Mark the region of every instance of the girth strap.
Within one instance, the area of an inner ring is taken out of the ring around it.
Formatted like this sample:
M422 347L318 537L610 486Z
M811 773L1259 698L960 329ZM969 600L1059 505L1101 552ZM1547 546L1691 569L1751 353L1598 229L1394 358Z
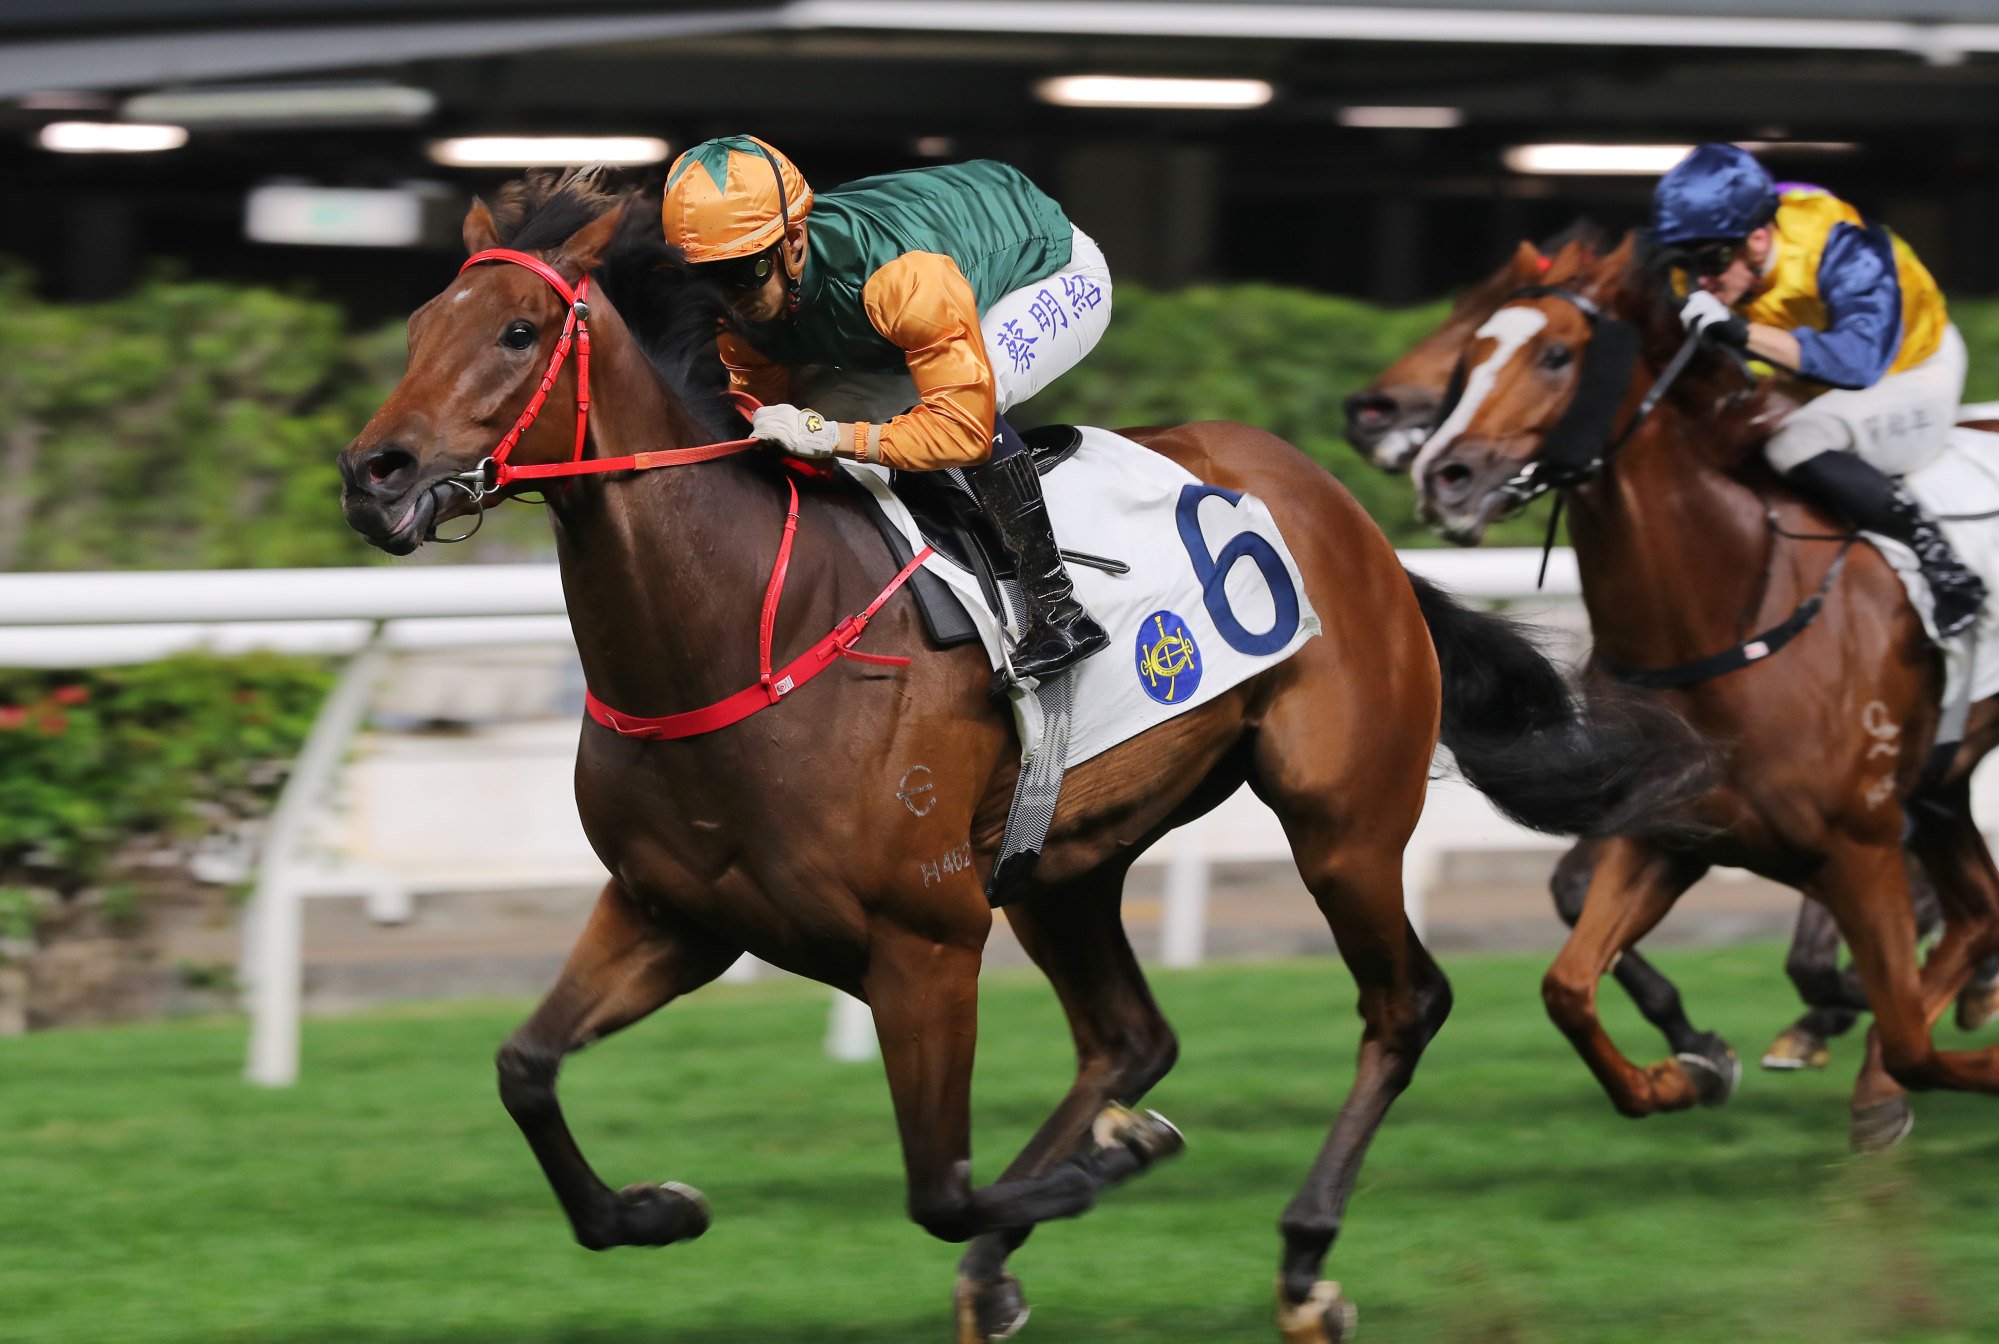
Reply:
M1594 662L1616 680L1635 686L1656 689L1681 689L1730 673L1772 656L1813 623L1821 611L1856 539L1850 536L1844 540L1817 590L1800 604L1787 619L1721 652L1661 668L1637 668L1598 650L1593 655Z

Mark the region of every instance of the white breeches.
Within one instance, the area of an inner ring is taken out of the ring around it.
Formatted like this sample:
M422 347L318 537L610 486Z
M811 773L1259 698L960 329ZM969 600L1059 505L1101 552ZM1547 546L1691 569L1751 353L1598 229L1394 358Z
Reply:
M1967 351L1955 325L1948 325L1937 350L1927 360L1862 390L1829 390L1789 415L1765 447L1766 459L1782 473L1825 451L1853 451L1888 475L1900 477L1922 468L1941 450L1956 420L1967 371Z

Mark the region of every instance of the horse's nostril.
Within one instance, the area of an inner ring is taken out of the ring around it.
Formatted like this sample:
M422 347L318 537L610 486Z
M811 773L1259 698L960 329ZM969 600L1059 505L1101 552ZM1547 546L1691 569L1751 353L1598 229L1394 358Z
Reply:
M381 450L368 460L366 469L369 482L374 485L386 485L414 470L416 463L414 456L403 450L390 448Z
M1375 425L1389 418L1397 408L1394 400L1384 395L1372 393L1358 393L1346 398L1345 410L1350 422L1361 425Z
M1436 475L1440 483L1453 486L1465 484L1472 476L1471 469L1462 464L1453 462L1445 464L1437 470Z

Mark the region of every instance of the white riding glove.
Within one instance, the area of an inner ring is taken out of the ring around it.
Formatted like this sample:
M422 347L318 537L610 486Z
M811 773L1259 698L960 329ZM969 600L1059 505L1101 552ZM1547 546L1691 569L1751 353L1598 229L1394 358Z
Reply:
M842 423L825 419L815 411L786 404L764 405L754 412L751 423L752 437L775 445L793 456L808 459L823 459L833 457L844 438Z
M1744 348L1748 338L1748 325L1745 319L1735 313L1714 294L1705 290L1697 290L1689 296L1681 308L1679 315L1684 328L1718 343Z

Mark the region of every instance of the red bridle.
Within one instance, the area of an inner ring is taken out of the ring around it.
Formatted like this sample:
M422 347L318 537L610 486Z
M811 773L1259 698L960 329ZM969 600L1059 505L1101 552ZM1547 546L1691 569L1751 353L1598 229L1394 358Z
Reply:
M573 288L556 269L531 254L503 247L476 252L461 266L459 274L482 263L499 262L520 265L546 280L569 306L564 326L536 391L512 427L490 455L473 468L449 479L478 505L486 495L518 481L657 468L712 460L750 449L759 442L751 437L687 448L587 460L583 457L588 426L590 341L587 274ZM516 466L507 461L513 449L541 412L573 347L576 354L576 435L570 461ZM756 409L754 400L738 395L738 402L746 412Z
M473 469L447 479L482 511L483 497L515 481L656 468L709 461L754 448L760 441L752 437L680 449L641 453L614 458L583 459L589 408L588 275L573 287L552 267L532 254L498 247L471 255L459 272L490 261L522 265L548 282L570 307L563 330L534 396L492 453ZM853 647L878 611L934 552L925 546L905 564L866 609L847 618L805 652L781 668L773 668L773 642L778 605L785 582L798 521L799 497L795 482L788 480L789 504L759 623L759 680L754 684L709 706L673 715L650 717L623 714L586 691L586 710L596 722L627 737L673 739L703 734L735 723L777 703L842 658L881 665L907 666L909 658L861 653ZM577 354L577 423L573 457L567 462L511 466L506 458L541 411L573 346ZM756 410L754 398L731 393L746 413ZM808 475L830 474L805 463L791 462L792 467Z

